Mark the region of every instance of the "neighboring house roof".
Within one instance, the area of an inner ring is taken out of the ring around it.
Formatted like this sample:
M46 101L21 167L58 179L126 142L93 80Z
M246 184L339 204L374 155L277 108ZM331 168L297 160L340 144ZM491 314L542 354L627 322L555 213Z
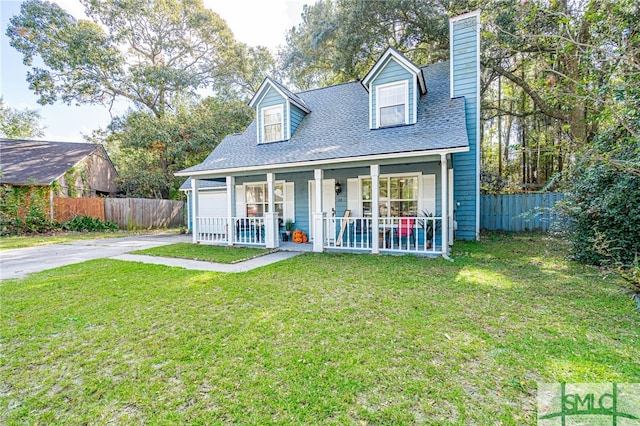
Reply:
M372 155L429 151L446 149L465 148L469 147L465 119L465 98L450 98L449 85L449 61L422 68L430 91L419 99L417 124L375 129L369 129L369 95L361 83L357 81L299 93L297 95L312 111L303 119L290 139L286 141L256 144L256 120L252 122L242 134L228 135L202 163L182 171L178 175L187 175L196 172L249 168L263 166L359 157Z
M201 179L203 180L199 180L199 189L221 189L226 188L226 182L215 181L211 180ZM191 183L190 179L186 179L182 184L178 190L185 191L191 191Z
M41 185L46 186L51 184L76 164L99 149L104 150L103 146L87 143L55 142L44 141L0 139L0 183L16 185Z

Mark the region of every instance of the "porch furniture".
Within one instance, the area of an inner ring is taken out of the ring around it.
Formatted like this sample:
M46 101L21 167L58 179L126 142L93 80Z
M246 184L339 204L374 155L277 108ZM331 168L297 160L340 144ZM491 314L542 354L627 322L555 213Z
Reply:
M264 240L263 235L264 231L263 226L256 226L255 222L248 218L244 218L236 220L236 240L240 242L260 242Z
M399 245L401 244L402 238L410 239L412 244L415 244L415 237L414 230L415 218L411 217L412 218L399 218L398 227L394 229L394 236L395 242Z
M353 224L351 224L352 228L351 237L353 242L358 243L365 243L370 244L372 240L371 233L370 223L370 219L366 218L359 218L355 219Z
M378 230L379 240L379 248L390 248L391 241L391 228L386 227L383 225L380 226Z

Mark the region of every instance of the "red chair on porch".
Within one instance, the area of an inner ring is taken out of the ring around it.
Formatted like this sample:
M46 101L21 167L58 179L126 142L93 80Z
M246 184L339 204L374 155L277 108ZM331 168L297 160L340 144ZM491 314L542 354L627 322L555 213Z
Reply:
M415 244L414 226L415 222L415 218L399 218L399 222L398 227L394 229L394 237L398 245L400 245L403 238L410 239L412 244Z

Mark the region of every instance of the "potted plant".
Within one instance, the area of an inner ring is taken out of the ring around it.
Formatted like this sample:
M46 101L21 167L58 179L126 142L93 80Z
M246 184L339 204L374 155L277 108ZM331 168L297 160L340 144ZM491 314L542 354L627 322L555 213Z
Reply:
M288 241L290 238L291 233L294 226L294 222L290 219L287 219L285 222L285 231L287 238Z
M433 214L428 211L422 211L421 214L424 219L418 219L418 222L424 231L425 238L426 244L427 249L431 248L433 240L434 232L434 225Z

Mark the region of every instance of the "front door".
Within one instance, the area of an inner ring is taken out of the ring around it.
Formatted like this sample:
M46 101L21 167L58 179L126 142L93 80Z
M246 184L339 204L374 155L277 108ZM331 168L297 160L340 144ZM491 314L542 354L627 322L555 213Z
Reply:
M325 217L333 219L329 223L329 227L326 231L332 240L335 236L335 179L324 179L322 182L323 191L322 195L323 211L327 213ZM309 239L313 241L314 235L314 231L313 214L316 210L315 184L315 180L309 180L309 225L310 223L309 232Z

